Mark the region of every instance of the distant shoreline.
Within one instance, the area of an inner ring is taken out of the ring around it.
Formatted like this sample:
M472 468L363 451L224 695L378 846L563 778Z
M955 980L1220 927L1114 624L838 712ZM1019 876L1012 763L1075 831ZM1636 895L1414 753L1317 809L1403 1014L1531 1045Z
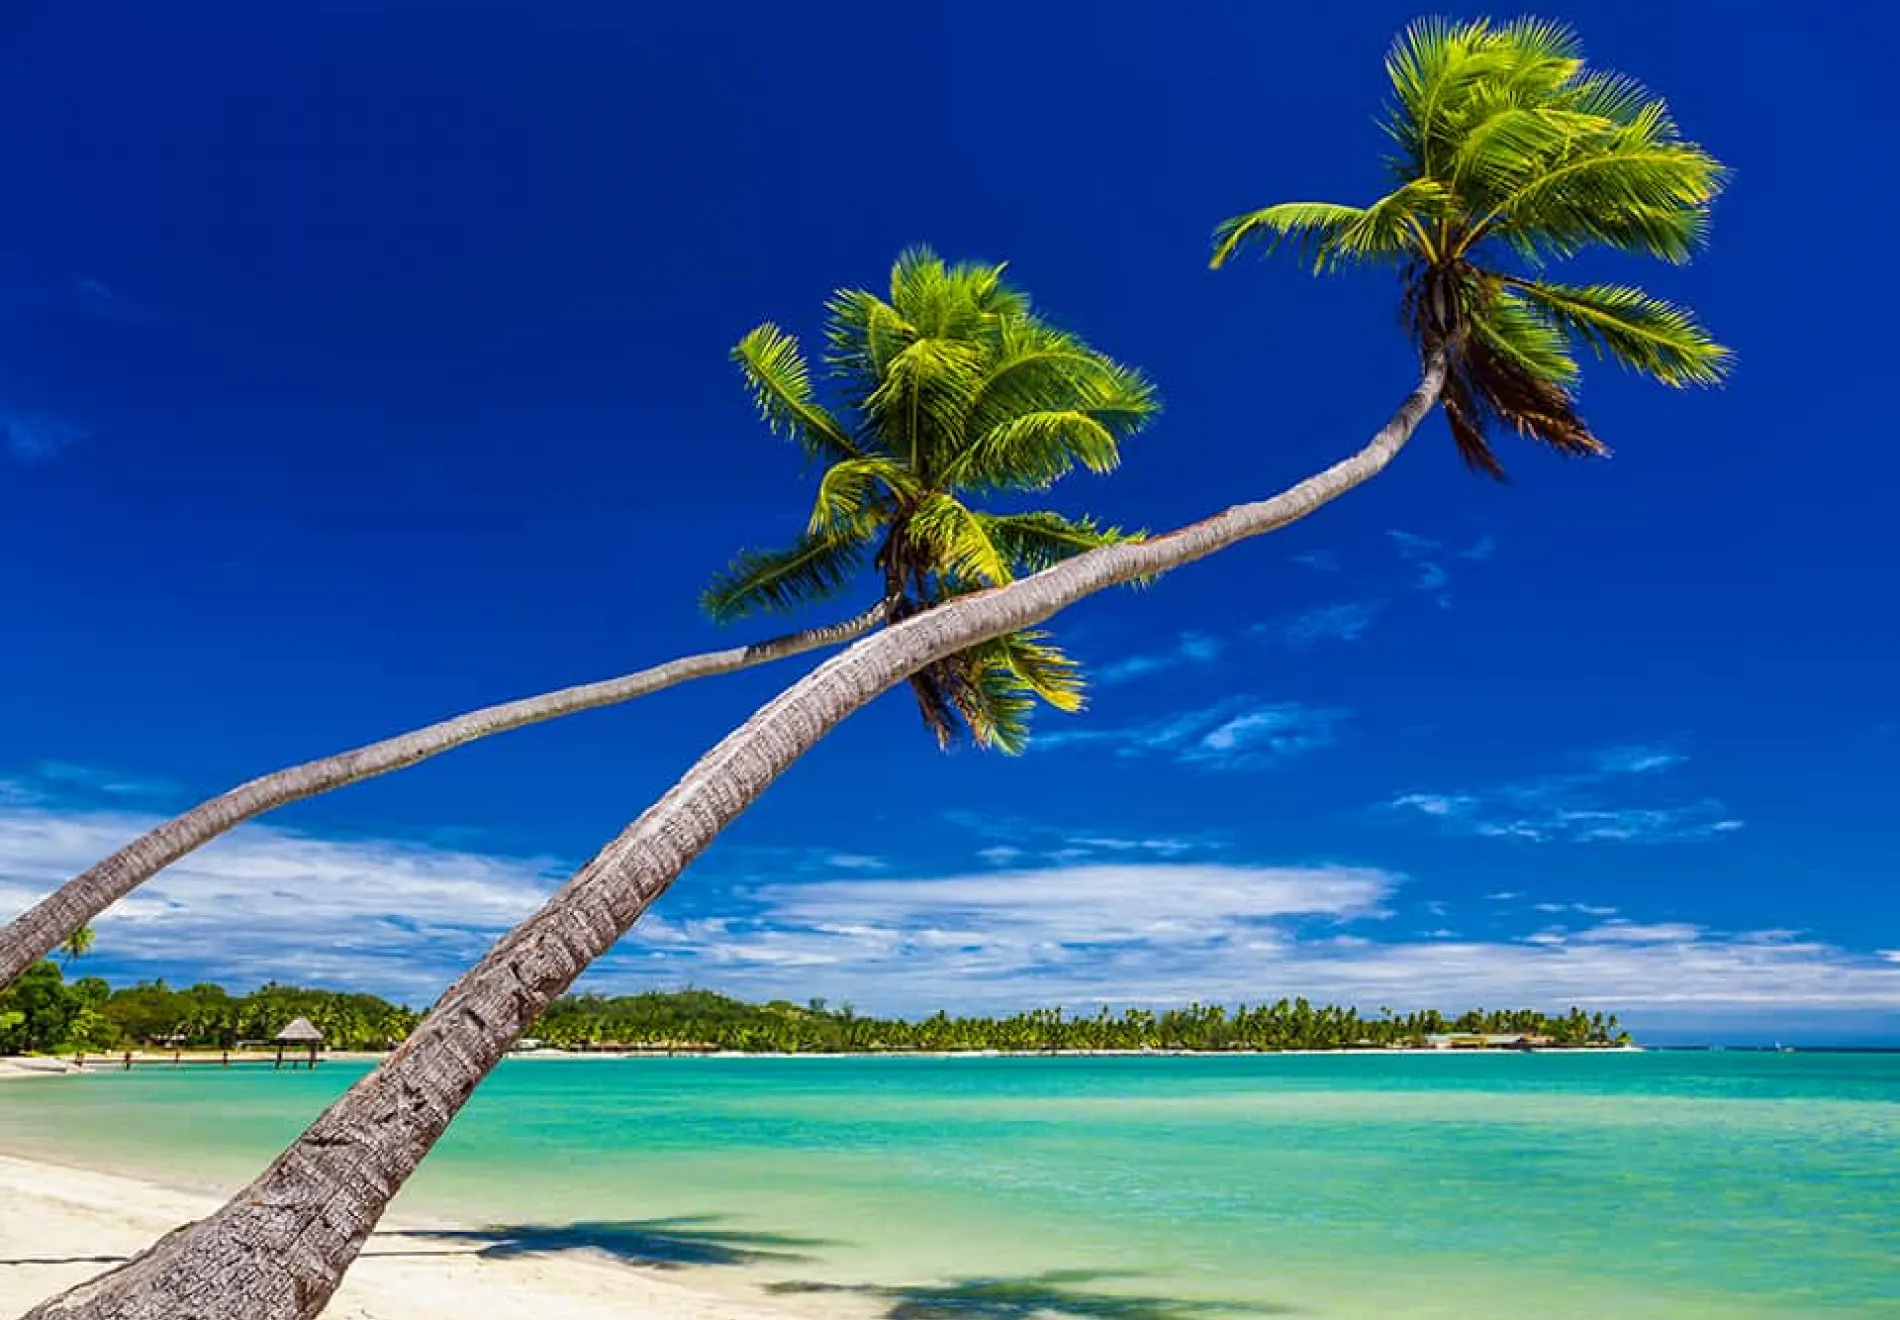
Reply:
M937 1059L985 1058L989 1059L1194 1057L1313 1057L1318 1056L1385 1057L1550 1054L1614 1054L1641 1053L1645 1047L1634 1045L1579 1047L1540 1046L1533 1049L1475 1048L1358 1047L1337 1049L1235 1050L1152 1049L972 1050L908 1050L768 1052L682 1048L674 1050L635 1047L622 1050L603 1049L580 1051L551 1049L512 1051L510 1059L584 1059L595 1058L830 1059L853 1060L900 1058Z
M675 1059L843 1060L900 1059L956 1060L963 1059L1298 1057L1516 1056L1526 1054L1615 1055L1645 1052L1645 1046L1629 1045L1579 1047L1541 1046L1530 1049L1502 1047L1468 1048L1383 1047L1327 1049L1249 1050L1134 1049L878 1051L798 1052L738 1051L689 1048L632 1047L624 1049L567 1050L548 1048L513 1051L509 1060L559 1061ZM126 1072L124 1051L117 1054L86 1055L81 1066L74 1056L34 1056L0 1057L0 1078L66 1075L107 1075ZM147 1071L157 1068L223 1069L227 1055L219 1050L131 1051L132 1070ZM233 1052L228 1055L229 1068L248 1070L276 1067L272 1052ZM380 1062L388 1053L369 1051L336 1051L320 1054L318 1063ZM283 1071L307 1071L307 1063L285 1058Z

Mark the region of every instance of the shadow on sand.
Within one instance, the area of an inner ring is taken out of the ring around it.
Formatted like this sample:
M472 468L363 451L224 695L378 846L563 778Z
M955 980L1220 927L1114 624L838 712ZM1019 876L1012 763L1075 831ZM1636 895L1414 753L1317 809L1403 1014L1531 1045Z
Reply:
M1099 1285L1136 1276L1098 1271L1054 1271L1036 1275L955 1279L947 1282L891 1286L791 1280L764 1285L767 1292L780 1295L830 1294L860 1298L879 1306L883 1320L1206 1320L1293 1315L1295 1308L1273 1304L1155 1296L1133 1291L1106 1291ZM446 1244L439 1252L371 1244L365 1257L468 1254L497 1259L580 1250L601 1252L625 1263L663 1269L809 1263L809 1250L837 1244L825 1239L724 1227L719 1216L686 1216L635 1221L508 1225L483 1228L405 1229L391 1235Z
M1057 1271L1029 1277L962 1279L946 1283L889 1287L796 1282L768 1285L767 1291L779 1294L840 1293L874 1298L890 1303L884 1320L1206 1320L1210 1317L1258 1317L1296 1314L1293 1308L1271 1304L1171 1298L1102 1291L1093 1286L1122 1275L1085 1271Z
M777 1233L721 1228L715 1216L686 1216L636 1221L509 1225L492 1227L401 1231L401 1237L461 1244L473 1254L494 1259L577 1250L596 1250L628 1263L661 1268L732 1266L768 1263L802 1263L812 1259L803 1249L831 1245L823 1240ZM399 1250L379 1250L372 1244L365 1256L436 1254Z

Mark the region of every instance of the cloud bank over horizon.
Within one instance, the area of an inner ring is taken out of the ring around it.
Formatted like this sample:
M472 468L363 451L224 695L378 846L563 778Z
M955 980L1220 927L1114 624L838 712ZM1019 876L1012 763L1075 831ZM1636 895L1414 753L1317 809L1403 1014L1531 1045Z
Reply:
M826 998L872 1012L921 1013L944 1007L986 1011L1059 1004L1069 1008L1305 997L1378 1008L1578 1005L1617 1011L1635 1026L1734 1034L1775 1025L1858 1038L1890 1033L1900 1018L1900 950L1850 950L1789 930L1724 930L1682 919L1652 920L1603 905L1504 890L1475 905L1425 897L1418 881L1384 867L1328 861L1285 864L1236 859L1219 841L952 820L966 827L967 867L927 869L869 853L718 846L581 984L610 992L693 984L753 998ZM568 863L387 839L340 839L254 823L182 861L98 919L98 951L84 966L115 979L221 980L240 987L271 979L362 989L424 1004L567 877ZM10 916L156 821L119 801L75 807L9 781L0 798L0 915Z

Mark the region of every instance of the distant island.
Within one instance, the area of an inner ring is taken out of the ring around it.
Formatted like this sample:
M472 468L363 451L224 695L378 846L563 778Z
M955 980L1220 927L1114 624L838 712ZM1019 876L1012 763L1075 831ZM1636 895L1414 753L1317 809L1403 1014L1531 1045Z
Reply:
M1629 1045L1617 1017L1572 1008L1558 1016L1534 1010L1468 1011L1452 1017L1435 1010L1364 1017L1353 1007L1314 1005L1303 997L1235 1007L1197 1003L1165 1010L1103 1008L1085 1015L1050 1007L997 1017L941 1012L914 1019L867 1016L825 1001L749 1003L704 989L624 995L572 994L556 1000L523 1042L523 1047L585 1052L813 1054L902 1053L1260 1052L1371 1049L1571 1049ZM101 1054L131 1050L230 1050L268 1042L299 1017L317 1026L328 1050L379 1051L393 1047L410 1033L421 1014L376 996L269 984L241 996L209 982L177 990L158 980L115 988L96 976L67 981L58 963L40 963L0 996L0 1054Z

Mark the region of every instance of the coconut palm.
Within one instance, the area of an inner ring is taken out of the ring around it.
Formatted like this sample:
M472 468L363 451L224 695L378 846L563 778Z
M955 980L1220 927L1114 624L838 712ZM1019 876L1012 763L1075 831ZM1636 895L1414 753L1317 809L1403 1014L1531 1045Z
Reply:
M1041 491L1079 466L1101 474L1118 465L1121 443L1154 416L1159 402L1145 378L1041 320L996 264L946 264L925 247L903 252L891 272L888 300L865 290L841 290L828 304L827 361L844 412L828 411L814 396L811 368L798 342L770 322L752 331L735 350L766 424L794 439L810 459L826 465L807 527L794 544L781 550L743 553L706 591L702 604L722 622L835 597L868 563L879 574L891 623L970 591L993 587L1091 548L1124 539L1119 530L1045 511L992 513L972 508L973 498ZM1018 752L1027 738L1027 715L1036 698L1066 712L1079 708L1082 688L1074 664L1036 632L992 639L915 675L911 682L926 724L944 745L964 731L980 744Z
M1571 325L1482 273L1469 242L1466 257L1413 277L1413 323L1423 359L1415 388L1363 449L1269 499L1239 504L1166 535L1097 547L996 588L951 597L855 643L759 709L448 990L403 1047L330 1107L255 1181L209 1218L177 1232L109 1275L31 1311L25 1320L176 1320L309 1320L321 1310L388 1204L481 1081L554 998L623 935L711 841L838 723L887 689L984 643L1029 629L1077 601L1119 584L1150 579L1299 520L1384 471L1441 397L1470 402L1455 428L1493 419L1480 406L1541 438L1575 434L1544 392L1531 396L1524 365L1487 372L1509 349L1493 348L1485 326L1508 325L1509 345L1545 344L1540 361L1555 369L1554 340L1519 323ZM1625 88L1627 82L1566 65L1563 73L1510 51L1551 45L1542 26L1509 27L1502 52L1490 28L1415 28L1401 39L1391 62L1403 103L1413 63L1436 50L1439 64L1419 76L1430 91L1411 113L1436 168L1452 123L1482 126L1476 106L1516 99L1534 110L1528 88L1545 86L1557 115L1584 116L1613 96L1569 100L1572 84ZM1581 247L1586 237L1633 247L1636 231L1697 238L1720 171L1709 161L1704 188L1671 209L1662 193L1583 184L1591 171L1545 172L1552 189L1483 224L1491 237L1522 231L1526 213L1547 217L1543 254ZM1605 345L1654 341L1662 330L1630 312ZM1292 1025L1311 1028L1311 1006L1296 1007ZM1673 362L1694 360L1678 334ZM1712 347L1699 356L1714 371L1723 359ZM1595 152L1598 140L1586 135L1574 149Z
M210 1217L172 1233L115 1271L28 1311L28 1320L312 1320L326 1304L383 1212L479 1084L557 996L625 934L694 859L792 764L850 714L902 681L984 642L1033 627L1069 605L1115 585L1149 579L1300 519L1380 472L1432 408L1446 376L1445 354L1430 356L1416 388L1364 449L1274 497L1235 506L1168 535L1098 547L1002 587L954 598L857 642L773 699L698 761L685 776L452 986L396 1052L342 1096L251 1184Z
M1392 265L1402 272L1404 323L1422 355L1444 349L1450 362L1442 403L1458 451L1472 468L1499 478L1505 474L1490 441L1502 427L1575 457L1609 452L1577 410L1578 344L1668 386L1707 385L1721 381L1730 358L1687 310L1623 284L1562 284L1542 277L1545 266L1595 247L1684 262L1704 241L1710 205L1725 175L1712 155L1682 137L1664 102L1627 77L1586 67L1576 34L1562 24L1522 18L1512 23L1420 21L1401 37L1386 60L1393 96L1384 127L1398 149L1388 162L1396 187L1367 206L1289 201L1237 216L1218 226L1212 264L1218 268L1241 247L1295 243L1318 272L1352 261Z
M94 930L88 925L81 925L67 936L58 946L58 951L62 964L68 967L76 960L88 954L94 946L96 936Z
M902 254L891 273L889 302L861 290L840 291L830 303L829 359L850 424L815 398L808 362L794 339L769 323L746 335L732 353L766 423L827 465L807 532L787 550L743 553L705 593L704 606L719 621L790 610L843 594L870 564L878 570L883 600L844 623L797 632L771 641L683 658L626 676L489 707L381 742L255 779L159 826L77 876L0 932L0 987L73 931L174 861L265 811L411 765L482 737L625 701L695 678L727 673L852 639L877 625L1123 537L1116 529L1046 511L991 513L971 508L973 497L1038 492L1078 466L1105 473L1118 463L1120 443L1154 415L1158 401L1146 379L1040 320L995 265L946 265L925 249ZM964 728L979 744L1015 752L1025 744L1029 711L1037 697L1062 710L1077 710L1083 693L1075 666L1037 632L995 639L933 667L912 682L928 724L944 743Z

